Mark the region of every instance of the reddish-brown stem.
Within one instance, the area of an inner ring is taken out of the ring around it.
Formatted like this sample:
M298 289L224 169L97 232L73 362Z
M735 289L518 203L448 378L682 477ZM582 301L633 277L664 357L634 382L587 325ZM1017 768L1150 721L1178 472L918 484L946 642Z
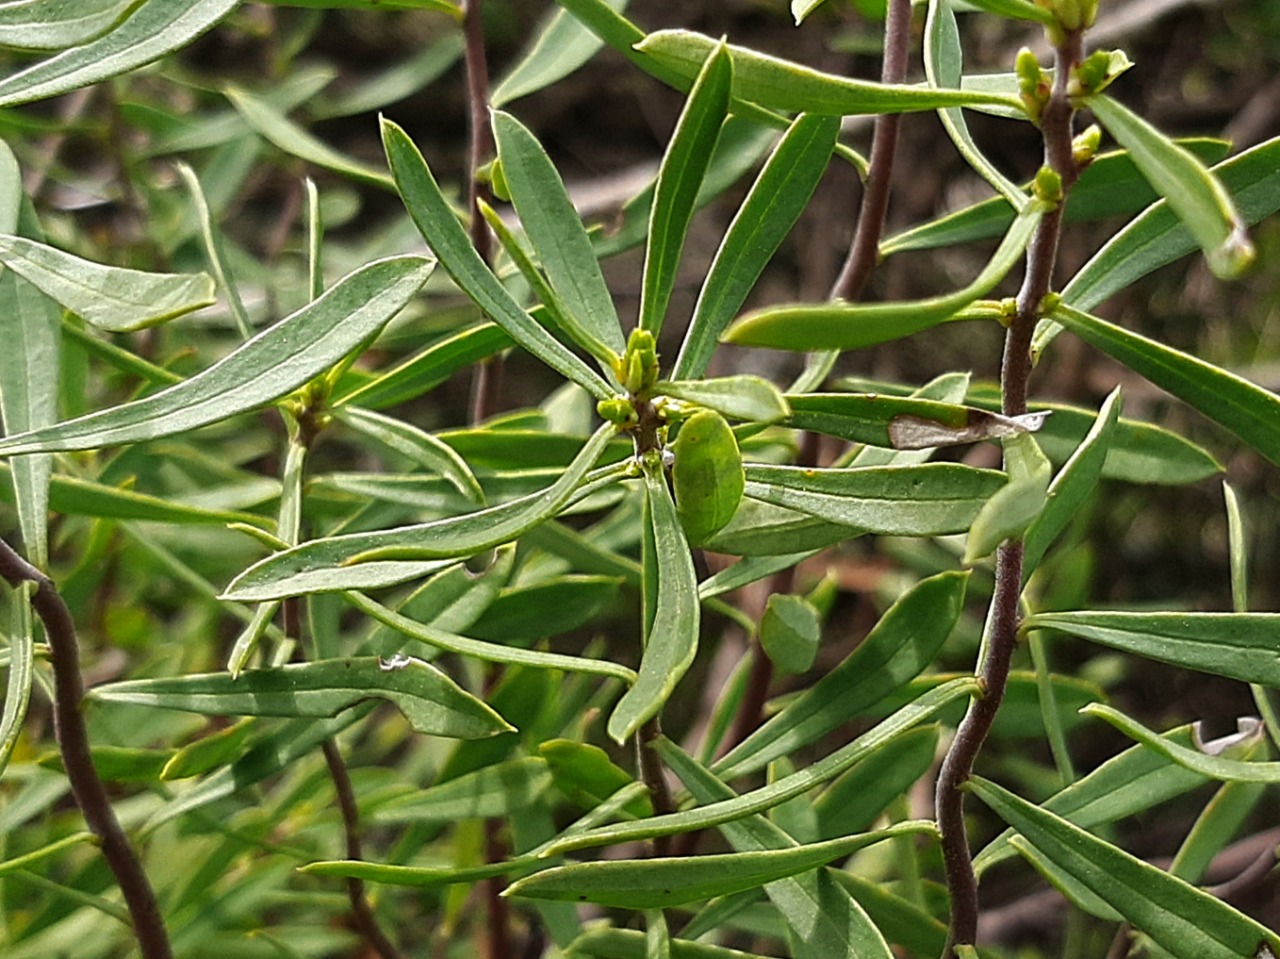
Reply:
M654 717L643 724L636 737L637 761L642 781L648 789L655 816L677 811L665 777L662 764L653 746L662 735L660 720ZM660 836L654 839L654 853L658 856L667 856L671 851L671 836Z
M354 861L363 859L358 808L356 798L345 762L335 740L326 740L321 746L335 790L344 828L347 858ZM379 926L365 893L363 880L350 876L346 881L350 904L360 934L381 959L401 959L401 955Z
M882 114L875 121L869 164L855 235L843 267L830 292L830 297L853 301L860 298L878 262L878 248L886 217L901 119L901 114ZM911 0L890 0L887 12L882 70L882 83L902 83L906 78L909 50L911 15Z
M983 692L970 705L939 771L935 802L951 910L950 928L944 959L955 959L955 946L975 944L979 911L976 879L964 825L962 788L991 728L1004 695L1019 624L1019 603L1023 582L1023 543L1013 538L997 550L995 584L983 658L978 672ZM1031 364L1030 345L1045 295L1050 291L1062 222L1062 204L1043 217L1027 253L1027 272L1017 299L1017 311L1007 333L1001 374L1002 404L1006 416L1025 413ZM1083 41L1080 31L1069 32L1056 50L1056 81L1041 119L1046 163L1061 176L1065 192L1080 173L1072 154L1072 121L1074 110L1066 89L1072 69L1082 59Z
M16 589L26 581L37 586L30 603L43 624L50 648L55 687L54 718L55 733L64 766L75 799L91 831L99 838L102 853L120 886L143 959L171 959L172 952L167 933L153 889L128 838L116 818L105 789L94 767L82 711L84 688L80 670L78 642L71 613L54 585L42 572L25 560L7 543L0 540L0 576Z

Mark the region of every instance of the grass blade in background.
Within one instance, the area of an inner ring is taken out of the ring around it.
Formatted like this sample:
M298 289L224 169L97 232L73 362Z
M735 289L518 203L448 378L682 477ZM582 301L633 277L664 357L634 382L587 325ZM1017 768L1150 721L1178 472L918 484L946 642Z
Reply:
M709 269L670 377L677 380L703 376L722 331L737 313L768 262L809 201L826 167L839 133L839 118L807 113L797 118L776 146L728 228Z
M695 208L695 201L708 168L728 110L733 73L731 60L725 47L721 45L708 51L663 158L656 184L647 237L639 312L639 328L656 333L661 330L675 281L689 223Z
M417 294L435 263L420 256L404 256L375 261L349 274L322 297L264 331L200 374L148 397L52 426L0 439L0 456L43 451L89 449L156 438L192 430L272 402L326 371L377 332Z

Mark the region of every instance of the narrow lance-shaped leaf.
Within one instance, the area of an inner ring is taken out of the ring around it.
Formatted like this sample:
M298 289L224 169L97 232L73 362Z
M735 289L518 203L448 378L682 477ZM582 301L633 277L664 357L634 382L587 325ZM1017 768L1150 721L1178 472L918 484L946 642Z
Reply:
M972 524L966 544L964 563L970 564L994 551L1002 542L1020 536L1044 508L1051 475L1051 465L1030 433L1023 433L1003 440L1004 455L1009 481L986 502Z
M896 600L854 652L718 761L712 769L723 779L733 779L760 769L774 760L789 755L855 717L916 676L934 660L962 611L969 572L948 571L922 581Z
M763 787L722 802L630 823L621 823L568 832L539 851L543 857L583 848L650 838L715 826L765 811L840 775L879 747L922 722L953 701L972 694L978 687L972 677L960 677L928 691L840 749L806 768Z
M435 263L419 256L401 256L373 262L348 275L322 297L269 328L200 374L151 396L52 426L0 439L0 455L95 448L167 436L205 426L278 399L322 373L372 336L416 295Z
M807 113L797 118L776 146L731 223L709 269L671 375L675 381L700 376L705 372L721 332L741 307L768 262L809 201L827 165L841 126L837 117Z
M391 190L396 190L396 182L384 171L343 154L295 123L266 100L240 88L232 86L225 89L224 94L252 129L273 145L286 153L313 164L359 181Z
M187 44L212 27L238 5L239 0L195 0L185 3L174 3L169 0L145 0L118 26L94 40L65 50L0 80L0 108L63 94L126 72L150 62Z
M786 418L791 413L786 398L774 385L759 377L750 375L736 375L712 379L684 381L660 381L655 388L656 394L674 397L717 411L727 417L749 422L772 423Z
M1032 202L1016 219L992 258L971 284L956 292L922 300L867 304L838 301L824 304L807 304L767 308L745 316L730 326L722 338L726 342L791 350L857 349L890 341L925 330L951 319L993 289L1022 257L1044 212L1042 204Z
M662 327L673 288L689 222L695 209L695 201L709 165L727 113L733 73L731 59L722 43L708 52L675 129L659 170L649 224L639 310L639 327L657 334Z
M968 786L1045 857L1095 894L1133 925L1179 959L1254 959L1264 945L1274 953L1280 949L1280 937L1219 899L1180 880L979 777L972 778Z
M750 889L812 870L872 845L897 836L936 832L936 827L929 821L908 821L884 829L812 844L763 851L670 858L589 862L551 868L517 881L503 893L508 896L573 901L587 901L613 907L631 909L664 908Z
M1086 436L1049 486L1044 508L1027 529L1024 539L1024 575L1028 576L1037 568L1047 549L1082 507L1100 478L1118 425L1121 408L1121 391L1118 386L1104 402L1093 425Z
M835 883L826 869L775 879L763 888L788 925L795 959L891 959L892 954L880 932L846 890ZM741 853L760 855L776 850L782 855L795 847L794 840L779 826L758 814L721 825L720 830L731 845ZM669 741L661 738L658 747L659 753L699 802L717 804L735 799L733 791L708 770Z
M596 432L557 481L543 490L489 509L396 529L348 534L317 540L271 556L246 570L229 585L225 598L260 601L311 592L369 588L403 581L418 574L407 572L421 561L438 561L469 556L515 539L530 528L557 514L582 486L591 467L615 433L611 424L605 424ZM589 480L583 491L615 483L629 467L621 464L603 469Z
M371 819L377 823L405 823L410 822L445 823L468 819L489 818L509 815L527 807L551 786L552 779L545 760L537 757L524 757L484 767L391 800L376 809Z
M495 85L490 97L491 105L499 107L540 90L570 75L587 62L603 45L603 41L564 9L556 9L539 28L535 38L523 56ZM604 0L610 8L617 11L625 9L628 0Z
M479 483L470 467L452 447L430 434L406 422L345 403L336 413L337 418L347 425L443 477L463 496L475 503L484 503L484 495Z
M622 665L606 660L598 660L522 648L518 646L479 640L455 634L430 624L417 621L390 609L357 592L348 592L343 594L353 606L389 628L435 648L480 660L571 672L579 672L615 678L631 684L636 678L634 671Z
M177 163L176 168L188 189L199 221L201 234L210 265L227 301L238 330L243 338L248 339L252 334L252 325L227 261L221 235L201 184L194 170L185 163Z
M519 306L480 257L441 191L417 147L400 127L384 119L382 123L383 142L395 181L407 210L444 268L459 286L494 321L525 349L600 399L608 398L615 393L598 374L556 340Z
M89 42L115 25L133 4L135 0L39 0L11 0L0 7L0 45L17 49L36 50L57 50Z
M1232 278L1241 274L1254 259L1255 254L1235 205L1223 184L1191 154L1118 102L1104 94L1091 97L1087 104L1097 118L1129 153L1135 163L1155 189L1162 195L1187 227L1205 254L1211 270L1221 278Z
M1081 338L1225 427L1273 463L1280 464L1280 398L1245 379L1195 357L1159 343L1063 304L1052 311L1051 318Z
M1039 430L1047 416L1041 411L1012 417L976 408L922 398L858 392L791 394L786 397L792 411L787 426L816 431L871 446L900 450L916 450L1002 438Z
M1100 703L1093 703L1081 709L1082 714L1101 719L1136 741L1168 758L1179 765L1208 777L1228 782L1280 783L1280 762L1248 762L1221 756L1221 747L1211 751L1206 748L1191 749L1170 741L1117 710ZM1265 734L1262 723L1254 716L1238 720L1239 733L1230 738L1234 743L1259 742Z
M493 114L492 124L503 172L517 213L550 283L568 312L594 342L593 355L622 355L626 346L613 302L590 241L556 169L532 133L511 115L498 111Z
M482 738L508 731L512 728L487 705L464 691L443 673L424 661L404 656L386 663L377 656L292 664L276 668L248 670L235 679L225 672L120 682L93 688L92 697L100 701L128 703L211 714L305 717L331 717L369 698L387 699L396 705L417 732L465 739Z
M932 86L956 88L961 85L963 68L961 42L953 6L950 0L934 0L929 3L925 29L924 62L927 77ZM969 131L961 109L952 107L938 110L939 118L958 151L976 172L990 183L1015 211L1024 208L1030 200L1028 196L1003 174L982 152ZM1025 0L1004 0L1036 10L1051 23L1053 15Z
M942 463L915 466L836 469L754 465L746 466L746 496L870 532L892 535L927 536L958 532L967 529L989 497L1006 484L1004 474L993 471Z
M642 724L657 714L691 664L697 651L700 613L696 576L688 546L669 492L660 458L649 458L643 463L646 494L651 515L657 573L656 608L651 625L647 632L637 681L620 700L608 722L608 734L620 744L636 733Z
M1159 661L1280 689L1280 656L1276 656L1276 637L1280 628L1280 614L1254 613L1207 613L1075 611L1058 613L1037 613L1024 620L1022 629L1051 629Z
M46 245L17 236L0 236L0 263L26 279L64 307L94 326L113 332L129 332L155 325L210 305L215 301L213 280L206 274L160 274L109 266L89 261Z
M836 115L851 115L924 111L953 106L996 105L1022 113L1022 103L1014 96L862 81L825 73L743 47L728 45L734 68L733 96L737 98L775 109ZM702 34L684 30L660 30L649 34L635 48L681 76L694 76L718 42Z

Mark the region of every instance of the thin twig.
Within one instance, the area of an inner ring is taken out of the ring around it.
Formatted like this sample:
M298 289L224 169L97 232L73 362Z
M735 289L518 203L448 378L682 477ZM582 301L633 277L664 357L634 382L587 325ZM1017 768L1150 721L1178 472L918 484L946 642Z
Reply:
M346 855L349 860L363 860L358 806L346 764L335 741L331 739L322 743L322 749L336 793L343 822L346 841ZM348 876L346 883L352 910L361 935L381 959L402 959L401 955L379 926L365 893L363 880Z
M37 586L30 602L43 624L50 648L55 685L54 722L56 738L73 795L91 831L99 838L103 854L123 894L143 959L171 959L172 951L154 891L131 844L114 813L104 787L94 766L82 711L84 693L76 631L70 611L51 580L20 556L8 543L0 540L0 576L16 589L27 581Z
M901 114L881 114L875 122L868 172L855 234L847 259L830 293L830 298L853 301L860 298L878 261L878 251L887 211L901 118ZM881 81L888 84L902 83L906 77L910 38L911 0L892 0L888 5Z
M1023 577L1023 545L1021 539L1012 539L997 550L996 580L984 658L978 670L983 692L970 705L939 771L935 803L951 909L951 923L944 959L954 959L956 945L975 943L979 916L977 884L964 825L961 787L972 772L973 764L989 732L1004 695L1019 624L1019 606ZM1061 229L1063 205L1044 216L1027 253L1027 273L1017 299L1017 310L1006 337L1001 378L1003 412L1010 416L1024 413L1031 366L1030 345L1045 295L1050 291ZM1073 68L1082 59L1083 43L1081 31L1068 32L1056 52L1055 85L1041 118L1046 163L1061 176L1064 190L1068 190L1080 172L1072 154L1072 122L1074 111L1066 88Z
M649 790L654 815L664 815L675 811L675 806L665 776L662 764L654 748L654 744L662 735L660 720L656 716L643 724L636 738L637 762L643 782ZM654 839L654 853L658 856L670 855L671 849L671 836L661 836Z

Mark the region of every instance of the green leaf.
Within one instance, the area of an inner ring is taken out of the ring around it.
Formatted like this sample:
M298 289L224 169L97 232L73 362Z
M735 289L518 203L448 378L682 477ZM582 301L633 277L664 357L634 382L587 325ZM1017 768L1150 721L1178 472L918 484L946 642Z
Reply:
M525 53L497 83L490 95L490 104L496 108L543 89L570 75L589 61L604 43L577 19L562 9L558 9L539 26L536 36ZM620 12L626 8L628 0L603 0L609 9Z
M786 397L772 384L756 375L735 375L711 379L660 381L655 388L656 394L669 396L717 411L727 417L748 422L771 423L784 419L791 413Z
M89 449L162 437L195 429L276 400L321 374L366 341L414 297L433 267L432 261L415 255L375 261L348 275L323 296L258 335L198 375L151 396L42 429L38 429L0 439L0 456L59 450Z
M544 870L516 881L503 895L518 897L587 902L624 909L660 909L755 888L809 871L895 836L936 832L936 826L930 821L910 821L872 832L812 844L749 852L684 857L602 861L573 864Z
M671 449L674 459L671 469L672 483L679 522L691 546L701 546L731 520L741 502L745 479L741 456L734 434L720 414L712 410L701 410L682 423Z
M971 407L925 399L870 393L811 393L807 394L788 394L786 398L792 410L787 426L825 433L858 443L899 450L931 449L941 446L1002 438L1040 429L1045 417L1041 412L1011 417Z
M1134 746L1100 765L1086 776L1056 793L1043 804L1044 808L1084 828L1090 828L1112 822L1156 807L1167 800L1190 791L1208 782L1206 777L1178 766L1161 754L1141 746ZM1013 855L1007 841L1012 834L1011 829L989 843L974 860L975 869L979 874ZM1192 743L1191 726L1183 726L1164 735L1167 741L1183 745Z
M612 424L605 424L594 434L560 478L546 489L488 509L395 529L341 535L313 541L268 557L246 570L228 586L225 599L262 601L306 593L389 585L420 574L410 571L415 567L434 570L441 566L424 566L423 562L467 557L515 539L534 526L558 514L573 497L617 482L629 468L624 464L605 468L588 477L587 473L615 432Z
M1194 250L1197 242L1166 200L1160 200L1135 219L1103 246L1063 289L1064 300L1079 310L1088 311L1152 271ZM1211 171L1229 190L1244 222L1252 225L1280 209L1280 136L1214 166ZM1042 321L1032 348L1038 355L1056 335L1051 321Z
M848 893L834 882L828 870L821 869L815 873L776 879L763 888L790 928L793 954L798 959L866 959L871 956L891 959L892 954L879 931ZM700 764L665 739L659 741L659 753L698 801L715 805L737 798L731 789ZM760 856L774 850L784 853L796 848L793 839L777 825L757 815L720 825L720 831L739 852Z
M800 550L816 550L862 535L863 531L858 528L833 522L744 496L732 520L704 545L709 550L733 555L774 557Z
M968 564L989 555L1003 542L1020 536L1044 509L1050 481L1051 465L1030 434L1022 433L1003 441L1005 461L1009 482L990 497L972 523L968 537L963 561Z
M925 111L954 106L996 105L1022 112L1021 102L1013 96L861 81L819 71L746 48L728 45L734 69L733 96L765 107L792 112L807 112L834 115L852 115ZM661 30L648 34L635 48L679 76L693 77L717 43L709 37L687 30Z
M917 466L828 469L781 466L747 465L746 496L874 533L890 535L927 536L966 531L990 496L1006 484L1002 473L951 464L926 464Z
M370 862L363 860L336 860L312 862L298 868L299 872L311 875L345 877L386 884L419 888L462 883L470 884L526 869L534 861L533 857L519 857L485 865L469 867L417 867Z
M811 668L816 658L821 634L821 617L817 609L805 597L776 593L769 595L759 629L760 642L766 654L780 673L803 673Z
M544 857L584 848L651 838L716 826L765 811L838 776L882 746L922 722L953 701L970 695L978 688L972 677L961 677L927 692L840 749L803 770L735 798L675 813L662 815L631 823L618 823L564 834L539 851Z
M936 756L939 737L938 727L934 725L906 732L859 763L825 789L815 800L813 806L818 822L818 834L823 838L832 838L865 830L876 820L895 799L905 794L907 790L929 771Z
M385 663L378 656L292 664L274 668L245 670L235 680L227 673L190 674L180 677L126 681L95 687L90 695L98 701L128 703L217 715L331 717L369 698L387 699L397 706L417 732L456 738L481 738L512 730L501 717L430 664L406 656Z
M953 4L948 0L937 0L929 4L925 30L924 63L930 86L937 88L959 88L962 82L963 54ZM1030 201L1029 197L1002 173L983 153L971 135L960 107L938 110L939 118L958 151L976 172L990 183L1014 211L1021 211ZM993 0L998 5L1011 5L1016 9L1028 8L1039 13L1041 22L1051 23L1055 20L1048 11L1025 0Z
M634 783L633 777L611 761L605 751L596 746L567 739L553 739L539 745L538 752L547 762L557 788L572 801L588 809L597 806L619 790ZM624 811L632 817L641 818L653 815L652 803L646 794L626 804Z
M646 934L637 930L621 929L609 927L597 927L590 929L572 943L568 955L575 956L587 955L607 959L646 959ZM766 959L759 955L725 947L673 937L670 943L672 959Z
M441 191L417 147L400 127L383 118L382 125L383 142L397 187L409 213L444 268L463 291L520 345L557 371L582 386L599 399L609 398L615 393L599 375L555 339L517 304L480 257Z
M375 823L448 823L472 819L491 818L516 814L530 805L551 786L552 778L544 759L526 757L482 768L390 801L376 808L371 818Z
M626 346L613 301L586 232L559 175L534 135L511 115L498 111L492 115L492 124L503 172L516 210L552 287L566 311L595 344L589 351L606 359L620 357Z
M159 274L98 264L22 237L0 235L0 263L17 273L64 307L93 325L112 332L130 332L152 326L215 303L214 281L206 274Z
M56 50L87 43L109 30L124 16L136 0L14 0L0 7L0 46L29 50Z
M768 262L807 205L826 167L839 133L839 118L807 113L796 119L776 146L731 223L707 273L692 318L671 374L674 380L703 376L722 331L741 307Z
M223 245L221 232L219 231L202 186L194 170L185 163L177 163L176 168L188 189L198 219L207 257L227 301L238 330L245 340L252 336L252 325L231 272Z
M922 580L893 604L868 635L845 660L803 692L716 763L713 769L724 780L734 779L757 770L776 759L791 754L857 716L930 666L959 618L970 573L950 571Z
M1100 478L1117 429L1121 407L1121 391L1118 386L1105 400L1089 432L1049 486L1044 507L1027 529L1024 539L1024 577L1037 568L1047 549L1081 509Z
M521 645L569 633L586 625L617 599L623 578L618 576L570 574L535 582L515 584L502 589L468 631L477 637L511 645Z
M1254 250L1245 232L1245 226L1225 186L1191 154L1118 102L1104 94L1088 98L1088 107L1103 125L1129 153L1137 167L1183 222L1205 254L1211 270L1221 278L1233 278L1240 275L1254 259Z
M252 129L269 142L285 153L352 179L394 191L397 183L386 172L345 155L325 143L292 121L263 98L236 86L228 86L223 93Z
M1159 661L1250 682L1280 687L1280 660L1275 655L1275 636L1280 624L1280 614L1252 613L1207 613L1075 611L1059 613L1036 613L1024 620L1022 629L1048 628Z
M50 481L47 508L61 514L188 525L193 524L223 525L231 523L242 523L260 527L273 526L272 520L253 513L204 507L169 498L153 496L66 475L54 475ZM0 477L20 468L22 460L18 459L11 463L0 463ZM0 500L10 502L14 499L0 486Z
M709 50L699 63L697 77L663 158L656 183L647 239L639 312L639 328L658 334L665 318L689 223L695 208L695 201L707 172L720 131L728 112L730 91L733 78L732 62L724 45Z
M1051 25L1057 22L1053 13L1045 7L1029 0L964 0L969 6L1007 18L1037 22L1046 25Z
M26 868L52 856L56 855L67 849L75 847L81 843L94 841L94 834L89 832L77 832L50 843L28 853L0 861L0 875L5 875Z
M458 370L469 367L513 345L513 341L505 331L493 324L486 323L465 328L428 346L402 362L365 383L347 392L336 391L330 405L337 406L353 403L368 409L380 410L407 402L443 383Z
M238 5L239 0L194 0L184 3L174 3L169 0L146 0L115 28L93 40L62 51L0 80L0 107L12 106L62 94L132 70L186 45L212 27Z
M257 730L259 720L251 717L189 743L179 749L167 760L158 777L161 781L174 781L203 774L233 761L243 754L250 736Z
M1016 219L991 259L972 283L956 292L921 300L884 303L849 303L842 301L820 304L806 304L766 308L742 317L729 327L722 338L726 342L791 350L857 349L890 341L925 330L949 320L969 318L960 312L991 291L1020 260L1038 225L1045 208L1032 202Z
M335 411L336 418L358 432L373 439L427 469L440 474L464 497L474 503L484 504L484 494L476 477L466 462L452 447L423 430L406 422L358 407L348 403Z
M1195 357L1118 327L1099 318L1061 304L1051 315L1053 319L1083 339L1223 426L1272 462L1280 465L1280 398L1244 379Z
M431 39L415 54L363 79L333 96L315 104L309 104L312 114L323 119L351 116L375 111L407 98L428 86L446 72L464 55L465 42L461 29ZM382 1L379 6L386 8L393 5Z
M35 622L30 602L35 590L33 584L24 584L16 590L9 617L8 672L3 708L0 712L0 774L5 771L22 734L30 703L31 694L35 679Z
M344 594L351 604L387 627L435 648L486 661L607 676L630 682L635 681L635 673L623 665L604 660L596 660L555 653L538 651L456 635L433 625L422 623L389 609L359 593L349 592Z
M858 902L889 942L903 947L908 955L919 956L942 955L947 939L947 927L936 918L917 904L892 893L883 882L871 881L846 871L834 871L831 876Z
M645 634L645 645L636 682L624 695L609 718L607 730L611 738L620 743L625 742L647 721L657 715L692 662L697 652L700 616L696 576L688 546L669 492L660 458L644 461L645 490L651 522L657 571L656 610Z
M1082 708L1081 714L1101 719L1144 746L1157 752L1181 766L1207 777L1227 782L1280 783L1280 762L1248 762L1222 757L1220 747L1210 750L1207 746L1196 749L1190 749L1170 741L1117 710L1099 703L1094 703ZM1240 732L1230 738L1232 746L1260 743L1265 735L1264 727L1256 718L1248 717L1249 721L1239 720ZM1193 733L1198 735L1198 727L1193 729Z
M1065 223L1089 222L1109 217L1137 214L1158 198L1125 151L1114 151L1097 156L1082 172L1072 188L1064 216ZM880 255L885 257L901 252L925 250L971 242L1000 236L1007 231L1016 214L1004 197L993 197L889 237L880 244ZM1190 138L1177 142L1207 163L1219 162L1231 148L1229 143L1215 138ZM1021 191L1030 189L1030 182L1020 185Z
M1280 948L1280 937L1211 895L1173 877L1048 812L977 776L967 785L1046 858L1107 903L1133 925L1179 959L1253 959L1262 943L1274 951Z

